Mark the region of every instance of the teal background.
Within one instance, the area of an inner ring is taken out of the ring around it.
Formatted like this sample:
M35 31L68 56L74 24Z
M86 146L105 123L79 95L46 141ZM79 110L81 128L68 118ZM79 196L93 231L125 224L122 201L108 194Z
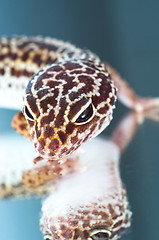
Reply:
M36 35L49 36L68 41L80 47L86 47L98 54L102 59L108 62L117 69L139 95L146 96L150 95L155 96L159 95L159 79L158 75L159 67L159 2L156 0L152 1L122 0L111 1L103 0L50 0L40 1L32 0L24 1L16 0L12 1L6 0L0 0L0 36L6 35L9 36L14 34L21 35ZM159 191L158 187L159 179L159 124L148 121L141 127L135 137L122 157L121 166L121 172L123 180L126 185L131 207L133 212L133 220L132 227L125 236L120 239L126 240L154 240L159 239L158 226L159 206ZM0 240L6 240L10 239L14 240L43 239L39 229L39 220L41 204L41 199L24 199L22 200L4 200L0 202ZM10 122L15 112L11 110L4 110L0 109L0 133L13 131L10 126ZM128 110L118 103L118 107L114 115L114 120L109 129L105 131L104 135L109 135L114 127L122 116Z

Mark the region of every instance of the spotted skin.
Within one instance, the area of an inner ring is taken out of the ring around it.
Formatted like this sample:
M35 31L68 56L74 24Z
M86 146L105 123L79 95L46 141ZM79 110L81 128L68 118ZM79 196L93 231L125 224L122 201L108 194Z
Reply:
M26 90L24 113L26 105L33 117L33 120L26 117L30 130L31 135L36 149L40 155L53 160L58 160L64 158L75 150L79 148L82 143L99 134L110 122L112 118L112 114L116 98L116 90L110 78L111 78L108 72L101 72L101 67L100 63L94 64L94 62L90 60L78 60L72 60L51 65L46 69L42 70L31 79ZM83 107L88 106L92 103L93 107L94 115L91 120L84 124L78 124L75 120L82 111Z
M79 56L83 58L91 57L91 59L98 59L98 57L89 51L80 49L69 43L65 42L55 39L51 38L33 37L27 37L23 36L19 37L15 36L16 37L8 38L4 37L0 38L0 107L22 110L21 109L23 105L23 100L24 92L31 77L35 74L41 69L45 66L56 62L69 60L69 59L79 58Z
M54 221L49 219L44 219L44 216L41 220L41 227L45 236L48 236L48 239L54 240L55 239L59 240L63 240L67 239L72 240L78 239L79 240L87 239L92 240L91 235L93 236L93 232L99 234L99 237L103 233L103 239L110 239L114 240L120 238L122 232L126 230L130 226L131 220L131 216L132 214L129 209L128 204L125 193L123 188L122 199L116 199L119 201L126 203L124 206L122 204L114 209L111 204L105 205L105 199L100 200L89 205L88 204L86 210L84 205L84 207L80 206L80 209L70 209L68 216L60 217ZM46 220L45 227L43 224ZM95 238L97 239L101 239L100 237ZM71 219L72 216L75 219ZM46 230L50 228L50 231ZM108 238L104 237L108 236Z
M140 111L146 108L159 105L159 99L142 100L135 95L116 72L109 66L101 62L99 58L94 54L87 50L80 49L69 43L50 38L32 37L21 37L5 38L0 38L0 107L19 109L23 108L22 113L17 114L13 121L13 125L16 130L25 137L32 138L35 148L40 155L36 160L41 160L43 157L48 159L49 163L53 160L61 161L77 150L84 142L96 136L107 127L112 119L113 110L115 105L117 90L113 83L114 81L119 90L119 95L124 103L135 110ZM109 203L105 204L105 199L98 199L98 201L87 205L85 211L78 209L70 210L77 220L72 222L68 220L62 222L63 218L60 219L61 223L52 225L48 224L47 219L43 218L42 229L46 239L85 239L92 240L92 231L97 231L96 240L102 236L108 239L117 239L119 232L123 229L127 228L130 224L131 213L128 209L128 204L125 190L119 179L119 181L116 186L121 194L108 196ZM50 179L49 168L45 167L40 169L42 180L36 171L35 179L33 170L22 176L25 178L29 187L32 182L36 186L43 181ZM95 218L101 214L103 221L99 221ZM112 198L117 201L114 205ZM98 236L98 231L102 234Z

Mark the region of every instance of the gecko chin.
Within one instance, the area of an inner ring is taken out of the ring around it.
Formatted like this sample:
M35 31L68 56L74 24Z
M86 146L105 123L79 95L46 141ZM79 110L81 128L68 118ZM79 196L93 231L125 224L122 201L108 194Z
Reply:
M44 158L47 158L49 160L60 160L60 161L65 158L71 153L76 149L72 146L71 145L69 149L67 145L68 144L61 145L58 141L57 139L47 139L49 140L45 142L44 140L40 139L38 141L34 143L35 148L38 153Z

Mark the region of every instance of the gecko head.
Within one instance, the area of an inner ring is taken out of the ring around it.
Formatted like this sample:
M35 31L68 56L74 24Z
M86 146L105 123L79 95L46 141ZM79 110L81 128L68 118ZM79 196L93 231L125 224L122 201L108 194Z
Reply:
M79 236L78 237L79 240L81 239L82 240L83 238L89 240L110 240L111 238L110 239L111 235L111 232L105 229L93 229L93 230L89 232L85 231L84 233L81 233L81 237L79 232L78 231ZM51 233L47 234L49 233L45 234L44 235L44 240L52 240L56 239L54 237L54 232L53 235ZM72 235L77 235L77 231L76 229ZM71 235L71 229L70 231L70 237ZM72 237L71 239L73 239Z
M90 220L84 220L83 218L79 219L77 218L77 214L75 219L71 221L71 218L67 218L65 222L61 222L61 219L64 220L62 217L56 221L52 221L48 216L48 219L44 219L42 218L40 222L41 230L42 231L44 236L44 240L64 239L68 239L72 240L75 239L84 240L82 239L91 240L113 240L117 239L126 232L127 228L129 228L130 227L131 219L125 218L124 214L119 217L121 218L122 216L122 220L120 219L117 223L117 225L111 218L107 217L107 219L92 219L92 215Z
M29 82L25 94L23 112L29 125L30 133L36 149L41 156L54 160L57 160L65 157L77 149L83 143L89 139L99 134L102 130L108 126L112 118L112 114L116 98L116 89L111 81L109 73L105 70L99 62L95 63L90 60L72 60L50 65L39 71Z

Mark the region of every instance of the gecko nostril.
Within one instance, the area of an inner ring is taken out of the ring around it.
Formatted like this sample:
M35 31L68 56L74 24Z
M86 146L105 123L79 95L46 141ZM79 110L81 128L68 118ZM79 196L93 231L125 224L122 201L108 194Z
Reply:
M56 145L56 149L58 150L59 149L59 145Z

